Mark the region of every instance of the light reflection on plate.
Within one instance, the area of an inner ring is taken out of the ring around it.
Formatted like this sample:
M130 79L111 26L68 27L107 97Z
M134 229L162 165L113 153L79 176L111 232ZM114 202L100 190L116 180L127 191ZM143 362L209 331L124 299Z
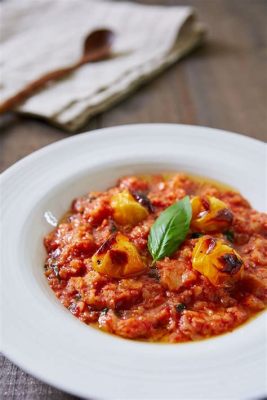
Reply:
M58 221L56 217L55 217L51 211L45 211L44 216L44 217L48 224L52 225L50 226L56 227L58 223Z

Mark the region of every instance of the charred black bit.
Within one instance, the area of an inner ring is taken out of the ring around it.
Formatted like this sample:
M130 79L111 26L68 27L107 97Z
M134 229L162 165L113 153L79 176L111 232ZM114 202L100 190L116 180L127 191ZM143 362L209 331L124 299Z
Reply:
M198 232L193 232L191 235L191 239L196 239L201 237L205 234Z
M175 308L178 313L180 313L184 310L186 309L186 305L182 303L178 303L180 304L175 305Z
M155 211L153 206L145 193L140 191L131 191L132 196L143 206L147 208L149 212L153 213Z
M219 260L223 264L223 268L221 271L229 274L232 275L238 272L240 269L243 263L243 261L234 254L228 253L227 253L222 256L221 256Z
M221 221L225 221L231 224L233 220L233 214L229 209L225 208L226 209L219 210L215 218L216 220Z
M235 238L234 237L234 232L232 231L228 231L230 230L226 231L223 233L226 238L229 242L233 243Z
M100 265L101 263L101 262L98 258L97 260L97 264Z
M149 269L148 276L158 281L160 280L160 274L157 268L156 267L152 267Z
M109 309L110 308L106 307L100 311L102 312L101 313L105 314L106 315L108 313Z
M123 266L127 264L128 260L128 255L126 251L116 250L112 250L112 248L109 252L109 255L112 263L116 265L120 265Z

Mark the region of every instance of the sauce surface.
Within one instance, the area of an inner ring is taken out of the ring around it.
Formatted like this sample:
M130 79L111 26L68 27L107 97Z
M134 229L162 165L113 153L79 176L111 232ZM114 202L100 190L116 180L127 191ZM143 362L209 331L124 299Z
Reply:
M203 339L231 331L267 307L267 215L253 210L247 201L231 188L210 180L180 173L168 173L160 175L122 177L115 186L103 192L93 192L74 200L70 210L54 230L43 239L48 254L45 265L45 274L52 289L63 305L82 321L114 334L131 339L143 339L151 341L182 342ZM185 197L190 196L192 207L195 211L188 234L180 247L171 255L153 263L147 244L151 226L166 208ZM214 205L219 200L219 209L214 217L210 218ZM129 203L125 213L125 198ZM124 198L121 203L121 192Z

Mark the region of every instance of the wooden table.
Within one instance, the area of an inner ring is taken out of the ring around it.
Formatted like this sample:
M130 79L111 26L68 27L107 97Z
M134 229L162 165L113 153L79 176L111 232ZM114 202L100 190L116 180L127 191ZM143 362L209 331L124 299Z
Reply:
M267 0L198 0L150 1L141 1L148 4L171 4L194 5L201 19L205 22L209 30L209 34L206 45L196 51L185 59L170 68L155 79L141 88L132 96L103 114L97 116L84 127L83 131L122 124L137 123L162 122L203 125L238 132L262 140L266 140L267 114L266 60L267 18ZM0 169L4 170L18 160L30 153L48 144L69 136L69 134L39 121L12 116L1 121L0 149L1 153ZM37 400L61 400L74 399L74 397L59 391L33 378L2 357L0 361L1 371L0 397L7 400Z

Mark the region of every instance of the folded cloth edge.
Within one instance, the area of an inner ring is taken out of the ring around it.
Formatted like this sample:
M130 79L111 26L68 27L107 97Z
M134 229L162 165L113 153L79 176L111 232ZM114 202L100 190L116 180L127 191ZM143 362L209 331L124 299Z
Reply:
M144 71L138 78L132 81L122 90L115 91L115 93L111 92L104 100L93 106L85 104L84 110L68 120L64 121L60 121L60 116L50 117L45 117L39 114L35 114L24 111L22 105L22 109L17 109L16 112L21 115L37 117L37 118L48 121L48 122L69 132L76 132L87 122L94 116L108 109L121 101L136 90L146 82L150 81L168 67L189 53L203 42L206 32L204 25L196 21L194 15L191 15L177 34L177 38L172 49L170 51L155 68L148 71ZM124 78L127 83L128 76ZM88 100L84 100L84 103L88 103ZM106 88L108 93L110 88ZM182 28L187 25L186 29Z

